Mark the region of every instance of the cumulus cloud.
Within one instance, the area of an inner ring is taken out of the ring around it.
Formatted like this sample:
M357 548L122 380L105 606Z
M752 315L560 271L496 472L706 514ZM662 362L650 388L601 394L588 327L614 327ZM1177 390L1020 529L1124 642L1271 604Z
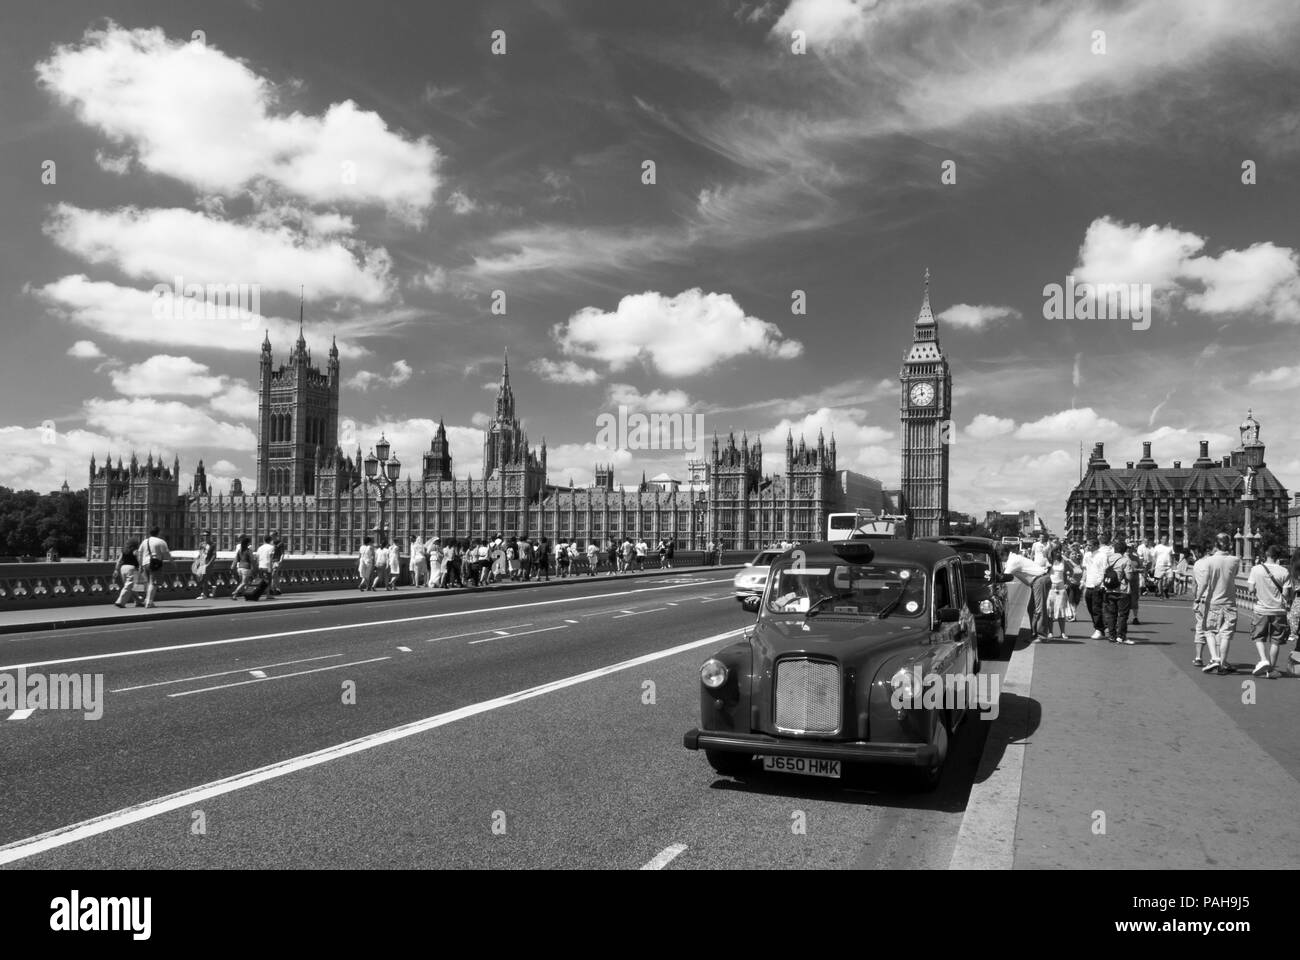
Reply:
M633 385L617 383L609 385L607 401L611 407L624 406L631 411L647 413L668 413L699 412L699 405L695 403L685 391L677 389L669 390L654 389L645 394Z
M702 373L725 361L750 354L777 359L789 359L802 354L802 343L784 337L777 325L747 315L729 294L706 293L695 287L670 298L654 291L624 297L611 313L592 307L584 308L553 329L553 335L564 353L607 362L613 371L621 371L637 361L668 377L684 377Z
M110 377L114 389L124 396L148 396L171 395L198 397L211 397L223 388L223 378L211 375L208 366L184 356L155 355L142 362L111 372Z
M977 414L966 428L965 434L975 440L986 440L1008 435L1014 431L1016 426L1015 421L1010 418L1000 418L986 414Z
M411 222L419 221L434 199L440 155L428 137L412 139L390 129L377 113L361 109L351 99L329 105L319 116L286 110L280 104L293 95L212 44L169 39L161 28L126 29L110 22L105 28L88 30L79 43L60 45L35 68L40 83L84 123L99 130L147 171L172 177L207 193L232 196L266 184L314 203L378 205Z
M883 479L886 475L897 477L899 453L893 441L895 434L892 430L869 423L867 411L860 408L842 408L822 407L801 416L783 418L769 429L761 432L765 470L776 472L784 471L786 438L792 434L796 449L801 438L810 446L815 446L820 431L828 445L833 437L837 447L837 465L839 469L850 469Z
M76 358L85 359L103 358L104 354L94 342L89 340L78 340L67 351L68 355Z
M145 396L107 400L93 397L84 403L85 419L90 426L110 434L121 437L134 445L172 450L247 450L256 448L256 436L245 426L219 421L198 406L178 401L162 401Z
M1119 423L1100 416L1090 407L1066 410L1044 416L1036 421L1023 423L1014 433L1016 439L1049 441L1053 442L1076 441L1086 437L1119 430Z
M541 357L530 364L530 369L544 380L554 383L571 384L590 384L600 381L600 375L596 370L584 367L571 360L555 361Z
M1019 319L1021 315L1014 307L990 305L973 305L961 303L952 306L938 314L937 319L946 325L963 329L978 330L1011 319Z
M1266 371L1259 371L1252 375L1249 382L1250 387L1272 390L1294 389L1300 382L1300 367L1279 367Z
M347 386L364 392L372 387L379 386L397 387L409 381L413 373L411 366L402 358L393 363L390 372L386 374L378 373L362 370L353 375L347 382Z
M202 316L177 321L152 319L156 299L152 293L106 281L93 281L83 274L65 276L34 290L35 295L60 317L118 341L159 346L245 351L260 340L263 329L270 332L273 343L292 344L298 336L298 319L250 315L240 321ZM361 337L389 332L403 325L409 317L401 311L390 315L372 314L357 320L341 320L331 326L339 335L338 348L341 357L356 358L370 353L349 335ZM310 347L320 356L327 352L331 343L330 335L309 330L305 335Z
M301 284L311 290L313 297L348 297L370 303L385 301L394 289L389 255L384 250L338 240L309 239L284 226L233 223L190 209L140 209L128 206L114 211L91 211L59 203L45 225L45 231L58 245L92 263L112 265L133 278L172 283L177 276L186 284L251 284L266 292L297 293ZM325 220L317 223L342 228L337 221Z
M1273 322L1300 323L1300 258L1294 250L1262 241L1242 250L1228 249L1216 255L1203 254L1208 239L1170 226L1128 224L1106 216L1090 224L1080 248L1074 274L1079 282L1117 284L1146 283L1166 303L1179 302L1190 312L1216 317L1251 314Z

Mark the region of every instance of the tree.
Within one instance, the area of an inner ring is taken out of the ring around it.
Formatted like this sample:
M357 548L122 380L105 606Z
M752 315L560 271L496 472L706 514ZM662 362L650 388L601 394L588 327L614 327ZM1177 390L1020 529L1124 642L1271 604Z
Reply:
M87 490L42 495L30 490L17 491L0 486L0 555L43 557L51 547L61 556L75 556L84 554L87 522Z
M1217 533L1224 532L1235 537L1236 532L1245 530L1245 506L1239 503L1231 508L1217 508L1206 511L1199 522L1193 518L1189 521L1187 533L1189 544L1196 545L1206 542L1212 544ZM1253 511L1252 525L1259 539L1255 554L1260 554L1271 545L1278 545L1289 551L1286 517L1277 517L1272 514Z

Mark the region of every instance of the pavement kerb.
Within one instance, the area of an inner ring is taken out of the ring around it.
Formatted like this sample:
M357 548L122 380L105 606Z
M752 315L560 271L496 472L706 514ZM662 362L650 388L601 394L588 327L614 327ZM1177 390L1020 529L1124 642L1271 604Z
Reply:
M225 616L264 611L269 607L275 610L339 605L379 601L425 600L456 595L492 593L571 584L581 581L593 583L634 581L682 574L739 569L745 564L736 563L716 566L650 570L628 575L556 578L546 581L506 582L483 588L454 588L443 590L417 590L410 587L395 591L380 591L338 590L341 595L298 600L283 596L266 604L236 603L228 607L191 609L181 608L169 609L156 607L149 613L123 613L94 617L8 624L0 624L0 635L6 634L61 630L208 616Z
M1035 645L1031 641L1013 653L1001 685L998 716L991 723L963 817L949 869L987 869L1010 870L1014 867L1015 842L1023 780L1023 767L1030 722L1030 692L1033 674Z

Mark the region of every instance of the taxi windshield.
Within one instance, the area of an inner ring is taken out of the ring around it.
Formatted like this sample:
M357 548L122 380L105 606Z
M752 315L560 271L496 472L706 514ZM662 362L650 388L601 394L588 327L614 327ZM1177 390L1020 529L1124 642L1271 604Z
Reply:
M772 568L766 606L770 614L839 615L879 618L888 617L917 618L926 612L926 574L922 567L908 564L876 563L857 564L838 562L819 565L815 562L787 560Z

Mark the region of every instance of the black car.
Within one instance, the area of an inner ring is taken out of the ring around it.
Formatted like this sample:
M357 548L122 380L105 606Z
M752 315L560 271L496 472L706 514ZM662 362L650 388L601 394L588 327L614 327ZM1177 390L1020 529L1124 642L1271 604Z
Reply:
M773 560L755 625L743 639L715 653L700 669L701 726L684 734L685 747L702 751L716 772L741 778L757 770L756 757L764 770L840 779L849 764L892 764L911 768L925 787L937 783L955 730L979 707L978 698L967 693L980 669L974 619L967 605L961 561L951 548L935 543L889 540L847 540L806 544Z
M985 656L996 656L1004 639L1007 625L1006 598L1007 590L1005 584L1013 578L1003 572L1001 548L998 542L988 538L969 536L941 536L922 539L944 545L954 550L961 558L968 606L975 617L981 654Z

